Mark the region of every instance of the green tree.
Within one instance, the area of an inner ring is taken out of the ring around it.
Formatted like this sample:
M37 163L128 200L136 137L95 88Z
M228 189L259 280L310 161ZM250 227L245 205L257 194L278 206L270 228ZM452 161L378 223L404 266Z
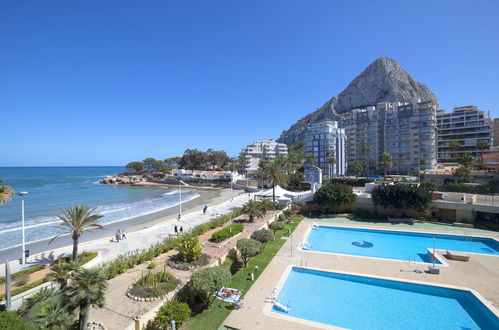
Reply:
M323 186L315 193L314 197L314 201L320 205L326 206L327 205L336 205L340 210L344 203L345 204L349 204L354 203L356 199L356 195L354 194L351 186L344 185L342 184L330 183L324 186Z
M209 157L207 153L200 151L196 149L187 149L184 153L180 161L181 167L192 170L205 170L209 169Z
M449 146L450 148L453 152L453 157L456 162L457 160L457 153L460 149L461 147L461 143L455 140L454 140L450 142Z
M276 203L271 202L267 199L265 198L263 198L259 200L260 206L263 212L271 211L276 209Z
M13 330L35 330L36 328L25 322L22 318L18 316L16 312L12 311L3 311L5 312L0 312L0 329Z
M294 172L288 174L288 184L287 189L291 190L292 191L302 191L302 184L305 180L304 175L304 171L303 167L301 167Z
M222 288L228 286L231 280L231 275L230 270L216 266L218 267L211 267L202 269L194 272L186 286L194 298L199 299L205 306L209 306L212 295Z
M361 172L363 168L363 165L361 161L357 160L355 160L352 164L352 170L354 171L356 179L357 179Z
M261 162L262 167L262 171L264 172L271 182L273 191L273 202L275 202L275 185L287 186L287 176L284 170L282 162L277 159L271 159L266 162Z
M47 279L54 282L59 284L60 291L63 291L66 287L70 278L72 273L78 269L78 266L74 263L60 262L62 263L55 263L49 268L53 271L47 275Z
M315 165L317 162L317 158L314 156L309 156L306 158L306 162L307 164L315 166Z
M241 213L249 216L249 220L250 222L254 222L255 218L259 218L263 216L265 212L262 209L261 203L251 200L246 203L245 203L241 209Z
M143 162L146 172L147 171L151 172L159 170L163 167L163 162L159 160L155 160L157 159L151 157L144 159Z
M34 321L37 327L44 329L59 330L65 330L69 328L74 322L74 316L68 310L68 306L63 302L59 300L54 302L48 303L43 304L40 308L38 312Z
M381 205L384 208L392 208L401 211L404 216L407 209L413 209L422 212L427 210L432 200L432 194L424 187L414 185L398 184L390 185L377 186L372 193L372 200L375 206Z
M75 273L71 280L67 289L67 295L72 306L80 308L79 309L78 330L85 330L88 318L89 306L102 308L105 302L104 296L108 286L107 281L101 270L96 268L90 269L81 268Z
M471 172L469 168L465 166L461 166L454 170L453 175L458 178L458 182L463 183L464 183L469 181L470 175Z
M86 231L91 232L97 229L103 229L103 227L99 224L100 220L103 216L101 214L95 213L95 208L90 208L86 206L78 204L75 205L71 204L69 208L61 208L61 214L54 215L59 218L63 223L54 227L62 231L48 242L50 243L62 234L70 234L73 241L73 251L72 258L73 262L77 261L79 237Z
M137 161L133 161L135 162L131 162L126 165L127 171L128 173L133 174L138 174L142 173L145 169L145 165L143 162Z
M392 157L391 155L385 152L379 156L378 164L384 169L384 179L386 182L387 178L387 169L391 168L393 166L393 162Z
M274 221L268 225L269 229L272 230L273 234L274 238L276 233L276 232L285 228L283 221Z
M335 157L333 156L335 155L334 151L330 150L329 149L326 153L329 166L329 179L332 179L333 177L333 168L335 164L336 166L337 161Z
M25 319L29 319L28 315L33 311L36 313L39 310L35 306L45 302L54 300L60 294L59 290L52 288L44 287L32 295L27 298L23 300L23 302L17 313Z
M262 244L262 252L267 242L273 239L273 233L269 230L264 229L260 229L252 233L253 234L249 237L258 241Z
M253 257L261 253L262 249L262 244L258 241L254 239L248 238L239 239L236 245L239 252L240 252L242 261L243 261L244 267L247 267L247 264L251 257Z
M249 163L249 162L246 156L243 152L241 152L238 157L237 161L239 170L244 174L246 174L246 168Z
M468 168L475 165L475 161L471 153L469 152L464 152L458 159L458 164L459 164L464 167Z
M439 188L437 186L434 182L428 181L424 181L420 183L420 187L422 187L427 190L430 191L435 191Z
M198 238L189 234L185 234L177 239L176 248L179 253L180 261L190 263L199 260L202 254L202 247L198 240Z
M365 144L362 149L362 151L365 155L365 159L366 173L366 177L370 176L369 175L369 155L372 151L372 147L369 144Z
M489 143L488 145L487 141L481 140L477 142L477 146L480 150L481 152L480 156L480 160L483 164L483 156L484 150L489 148Z
M179 329L185 321L188 320L191 314L191 310L188 304L173 300L165 303L159 310L156 314L154 320L147 325L146 329L157 330L169 329L172 324L174 320L176 325Z

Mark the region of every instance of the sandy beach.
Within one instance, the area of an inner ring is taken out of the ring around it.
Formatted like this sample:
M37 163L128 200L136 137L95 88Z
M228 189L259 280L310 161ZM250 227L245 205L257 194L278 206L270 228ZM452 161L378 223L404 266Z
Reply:
M169 208L148 214L139 216L115 223L106 225L104 229L91 233L85 232L80 239L80 251L84 251L86 246L90 243L101 240L109 240L113 236L117 229L125 229L128 236L136 234L160 223L165 223L165 225L172 226L173 220L176 220L179 212L179 206L177 205ZM60 256L63 250L65 255L71 249L72 241L69 236L61 236L48 245L49 239L38 242L26 244L26 247L30 252L31 257L29 258L26 266L37 264ZM201 214L203 206L207 205L212 208L242 193L241 191L227 190L199 190L200 197L193 199L182 204L182 213L186 216L197 211ZM21 250L20 246L0 251L0 262L7 260L12 261L20 258ZM14 268L22 268L15 262L13 264ZM4 272L2 268L0 275Z

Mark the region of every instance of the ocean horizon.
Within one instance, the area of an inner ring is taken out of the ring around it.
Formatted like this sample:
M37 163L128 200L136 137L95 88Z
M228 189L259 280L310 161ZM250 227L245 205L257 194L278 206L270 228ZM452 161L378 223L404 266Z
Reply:
M4 184L11 186L16 192L27 191L28 195L24 197L25 203L25 230L27 243L37 242L51 238L59 233L55 227L60 222L55 215L61 208L77 203L95 207L97 212L105 216L101 220L103 225L115 223L139 216L162 210L179 204L180 198L178 189L165 187L114 185L105 185L97 183L105 176L122 172L126 169L121 166L22 166L18 167L0 167L0 179L4 179ZM11 201L0 205L0 251L21 245L21 197L15 196ZM191 200L201 196L196 190L182 189L182 202Z

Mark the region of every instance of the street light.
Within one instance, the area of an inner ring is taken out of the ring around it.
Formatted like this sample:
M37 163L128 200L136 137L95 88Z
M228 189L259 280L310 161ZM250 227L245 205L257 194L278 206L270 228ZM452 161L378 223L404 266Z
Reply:
M182 216L182 199L181 184L179 179L179 197L180 201L179 208L179 221Z
M25 246L25 229L24 210L24 198L22 198L28 194L28 192L22 191L24 192L20 192L17 194L21 197L21 201L22 225L22 253L21 264L25 264L26 262L26 256L25 251L26 253Z

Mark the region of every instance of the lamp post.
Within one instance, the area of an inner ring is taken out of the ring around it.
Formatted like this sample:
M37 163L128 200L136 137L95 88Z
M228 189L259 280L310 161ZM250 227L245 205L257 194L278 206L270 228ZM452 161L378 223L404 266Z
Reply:
M182 216L182 199L181 184L179 180L179 197L180 201L179 208L179 221Z
M22 198L28 194L28 192L19 192L18 194L21 198L21 206L22 226L22 253L21 264L25 264L26 262L26 258L25 251L26 253L25 246L25 227L24 208L24 198Z

